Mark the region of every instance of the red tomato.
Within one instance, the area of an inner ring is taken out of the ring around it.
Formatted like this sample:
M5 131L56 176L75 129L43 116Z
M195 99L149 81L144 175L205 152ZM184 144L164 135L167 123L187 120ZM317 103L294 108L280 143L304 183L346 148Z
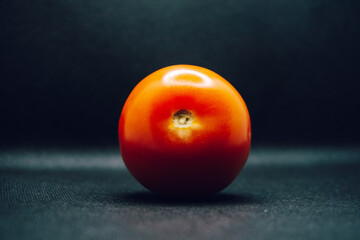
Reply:
M121 115L118 129L120 148L124 162L130 172L143 186L154 192L169 195L177 195L188 196L212 194L222 190L232 182L242 169L246 161L250 150L251 132L250 117L245 103L240 95L232 85L219 75L205 68L189 65L176 65L163 68L151 74L144 79L133 89L124 106Z

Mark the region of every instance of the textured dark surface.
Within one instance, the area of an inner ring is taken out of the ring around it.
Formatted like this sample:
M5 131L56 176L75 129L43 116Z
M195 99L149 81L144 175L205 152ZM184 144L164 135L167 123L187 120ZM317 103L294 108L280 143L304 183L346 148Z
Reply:
M126 170L117 151L60 151L56 150L36 151L27 150L5 151L0 152L0 236L1 240L18 239L355 239L360 239L360 152L357 148L337 149L330 148L306 149L280 149L262 148L253 150L246 166L234 183L223 192L212 197L195 200L167 199L156 196L143 189Z

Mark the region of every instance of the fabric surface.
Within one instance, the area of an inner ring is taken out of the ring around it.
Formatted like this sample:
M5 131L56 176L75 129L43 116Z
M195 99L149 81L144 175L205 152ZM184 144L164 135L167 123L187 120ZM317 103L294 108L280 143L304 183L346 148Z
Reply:
M49 150L36 151L30 150L4 151L0 152L0 236L1 240L20 239L360 239L360 151L356 149L281 149L261 148L253 150L246 166L239 176L225 191L208 198L191 200L162 198L147 191L135 181L125 168L118 151L108 150L71 151Z

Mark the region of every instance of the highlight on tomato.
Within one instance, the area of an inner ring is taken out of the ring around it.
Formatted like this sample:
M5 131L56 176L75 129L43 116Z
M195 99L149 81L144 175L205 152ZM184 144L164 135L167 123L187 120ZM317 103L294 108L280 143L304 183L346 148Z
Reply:
M226 80L214 72L205 68L191 65L174 65L156 71L145 78L135 87L127 99L121 113L118 129L120 148L124 163L134 178L146 188L156 193L179 196L200 196L216 193L227 187L237 176L245 164L249 154L251 139L251 127L249 113L244 101L235 88Z

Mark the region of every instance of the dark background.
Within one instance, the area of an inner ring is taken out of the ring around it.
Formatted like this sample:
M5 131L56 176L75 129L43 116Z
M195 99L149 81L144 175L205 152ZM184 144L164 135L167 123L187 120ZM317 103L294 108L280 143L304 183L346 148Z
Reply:
M131 91L140 80L157 69L174 64L191 64L206 67L220 74L235 86L248 105L252 121L254 144L300 144L327 143L346 144L359 142L360 31L359 1L318 0L268 1L194 1L186 0L138 1L98 0L76 1L18 0L0 2L1 71L0 100L1 111L0 126L0 141L2 145L80 145L117 146L117 125L123 104Z

